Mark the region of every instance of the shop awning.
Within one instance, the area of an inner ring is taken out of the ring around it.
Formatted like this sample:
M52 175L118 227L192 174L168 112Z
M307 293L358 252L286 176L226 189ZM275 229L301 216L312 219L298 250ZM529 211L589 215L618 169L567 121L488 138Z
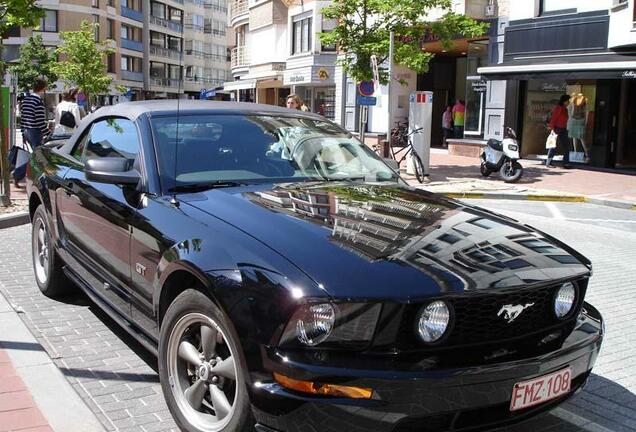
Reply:
M239 90L252 89L256 87L256 80L237 80L239 81L225 82L222 90L228 91Z
M478 69L478 73L484 77L491 80L521 80L546 79L636 79L636 61L619 61L621 62L554 63L538 64L516 65L503 65L483 67Z

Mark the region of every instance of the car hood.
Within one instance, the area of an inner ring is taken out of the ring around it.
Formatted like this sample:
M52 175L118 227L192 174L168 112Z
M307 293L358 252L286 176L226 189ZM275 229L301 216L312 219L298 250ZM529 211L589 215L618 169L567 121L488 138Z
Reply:
M413 301L443 294L459 294L470 291L519 287L578 277L590 273L589 261L557 240L508 218L423 191L393 185L389 186L348 183L291 183L275 185L220 189L184 196L182 201L224 221L267 245L293 263L333 297L342 298L370 299L389 298L401 301Z

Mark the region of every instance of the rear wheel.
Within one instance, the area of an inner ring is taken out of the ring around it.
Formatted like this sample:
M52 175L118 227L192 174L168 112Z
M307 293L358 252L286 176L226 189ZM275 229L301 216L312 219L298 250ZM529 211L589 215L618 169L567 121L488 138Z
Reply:
M237 335L220 310L205 294L193 289L189 289L180 294L168 308L161 327L159 347L159 368L160 380L167 404L178 425L183 431L194 432L242 432L254 429L247 392L244 363Z
M419 183L423 183L424 181L424 167L422 162L420 158L414 150L412 153L415 175Z
M523 173L523 168L519 162L510 160L505 162L502 166L500 170L500 175L505 182L509 183L513 183L518 181L521 177Z
M32 222L32 258L36 282L41 292L47 296L53 298L61 297L72 292L75 286L65 277L62 268L62 262L55 250L45 209L43 205L39 205L34 214Z

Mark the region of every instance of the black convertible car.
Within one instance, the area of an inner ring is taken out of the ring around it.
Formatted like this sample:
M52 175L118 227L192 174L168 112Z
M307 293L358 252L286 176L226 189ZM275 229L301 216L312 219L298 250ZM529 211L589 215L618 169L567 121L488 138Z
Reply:
M184 431L214 432L247 431L453 431L491 428L518 422L554 407L582 388L598 355L604 331L601 315L584 300L591 272L591 262L556 239L506 217L409 187L394 170L340 127L317 115L257 104L181 101L159 101L130 103L103 108L85 119L70 139L38 148L30 161L27 187L32 225L33 264L38 285L45 295L55 297L79 287L157 356L164 395L175 420Z

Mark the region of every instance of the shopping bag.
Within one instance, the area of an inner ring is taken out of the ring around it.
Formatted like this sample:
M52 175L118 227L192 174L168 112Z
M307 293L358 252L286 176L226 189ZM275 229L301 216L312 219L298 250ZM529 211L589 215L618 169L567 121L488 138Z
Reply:
M581 163L585 162L585 154L584 152L580 152L570 151L569 154L569 160L573 162L581 162Z
M548 137L545 144L546 148L547 149L556 148L557 144L557 140L558 136L557 135L553 130Z

